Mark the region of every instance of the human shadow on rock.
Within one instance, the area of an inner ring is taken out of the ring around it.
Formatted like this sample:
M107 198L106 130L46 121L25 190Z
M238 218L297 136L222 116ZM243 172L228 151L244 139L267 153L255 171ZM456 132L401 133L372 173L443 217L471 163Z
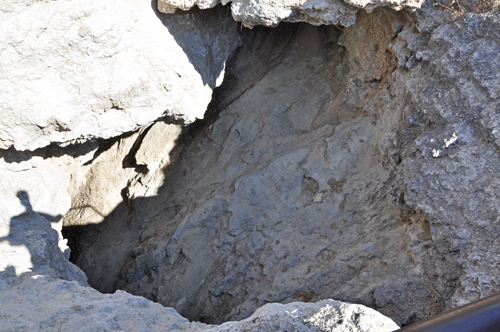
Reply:
M18 191L17 197L25 208L24 212L16 216L11 218L8 235L0 238L0 242L7 242L10 248L3 250L7 250L6 264L0 274L0 279L12 283L23 275L34 273L44 275L50 275L53 277L61 277L70 280L72 275L78 274L78 269L67 262L58 246L58 242L59 238L57 232L51 227L50 223L57 223L63 217L60 215L54 216L42 213L35 212L31 204L27 191ZM84 278L82 273L80 277ZM23 246L27 251L22 249Z

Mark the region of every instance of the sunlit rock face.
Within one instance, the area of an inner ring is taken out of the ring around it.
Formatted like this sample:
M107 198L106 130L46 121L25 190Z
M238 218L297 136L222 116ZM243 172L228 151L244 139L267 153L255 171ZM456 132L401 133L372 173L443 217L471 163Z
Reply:
M70 1L16 1L3 4L0 10L1 57L0 92L0 148L14 147L18 150L32 150L52 144L81 143L93 138L109 138L134 130L162 116L167 116L189 123L203 116L218 78L223 73L224 63L237 45L236 23L221 9L197 15L190 14L163 17L144 1L126 0L117 5L114 1L74 0Z

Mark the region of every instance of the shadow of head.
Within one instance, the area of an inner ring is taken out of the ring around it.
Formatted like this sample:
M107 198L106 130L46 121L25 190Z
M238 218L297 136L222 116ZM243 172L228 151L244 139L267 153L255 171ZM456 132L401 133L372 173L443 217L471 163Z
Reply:
M22 190L22 191L17 192L17 197L20 201L22 205L26 208L26 211L32 211L32 206L30 202L29 195L26 191Z
M22 190L18 191L16 195L17 197L25 208L26 209L24 213L35 213L46 219L50 222L52 223L56 223L60 221L62 217L62 215L53 216L48 214L33 211L33 209L32 204L31 204L29 195L26 191Z

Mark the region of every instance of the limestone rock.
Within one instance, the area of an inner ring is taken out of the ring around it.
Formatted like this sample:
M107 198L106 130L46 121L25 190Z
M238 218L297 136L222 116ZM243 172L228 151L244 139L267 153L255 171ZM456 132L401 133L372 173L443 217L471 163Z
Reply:
M72 0L68 1L21 1L3 3L0 9L0 34L1 40L0 111L0 148L4 149L13 146L18 150L32 150L54 143L63 145L98 138L108 138L132 131L162 116L168 116L189 123L203 116L218 78L223 72L225 61L239 43L236 24L222 8L211 12L180 14L168 17L155 11L144 1L128 0L117 4L113 1Z
M88 286L86 277L82 271L67 260L64 256L59 247L59 238L57 233L51 226L49 221L32 210L30 206L27 206L27 211L24 213L11 219L7 235L0 238L0 253L2 258L0 261L0 282L8 284L16 284L18 276L41 274L55 278L62 278L68 280L74 280L86 286ZM29 204L25 199L22 204ZM34 288L34 292L41 291Z
M316 303L269 304L261 308L250 318L237 322L228 322L219 326L209 325L189 321L178 314L175 310L122 291L105 295L75 282L42 276L35 276L16 286L7 289L0 279L0 293L2 297L2 306L0 310L2 317L2 331L13 331L21 329L33 331L52 330L78 330L83 328L87 331L120 330L131 331L208 331L212 332L239 331L283 331L288 330L310 332L328 331L377 332L392 331L399 328L394 322L373 310L360 305L346 304L338 301L326 300Z
M138 165L143 165L148 167L148 171L154 172L160 165L164 165L170 163L170 153L176 145L178 139L182 131L182 126L171 124L167 124L163 122L157 122L152 127L147 129L147 133L144 138L141 139L140 146L135 153L135 163Z
M349 26L354 23L357 8L340 0L331 0L325 1L321 0L317 0L306 3L299 1L285 1L267 0L263 1L233 0L231 3L231 11L235 20L242 22L244 26L252 28L258 25L271 26L277 26L281 21L290 22L305 22L316 25L331 24Z
M196 323L190 323L187 319L183 318L171 308L167 308L142 298L119 291L111 295L104 295L89 287L85 287L76 282L52 278L42 275L27 278L21 284L7 288L2 283L0 290L2 297L2 304L0 311L2 318L1 331L16 331L21 329L27 331L67 330L72 331L84 329L88 331L118 330L131 331L201 331L202 324Z
M407 312L389 312L397 321L408 322L411 317L420 317L438 312L444 301L423 284L427 279L413 264L406 250L407 227L400 219L401 212L388 193L395 181L394 172L386 146L394 133L388 128L398 127L403 106L402 97L391 105L395 111L366 116L353 99L350 85L344 86L351 65L343 47L337 45L339 31L335 28L284 24L271 31L260 29L246 32L248 42L228 65L227 78L238 74L246 79L235 78L220 95L214 96L221 107L227 105L214 123L203 128L191 139L182 139L173 154L173 161L154 174L143 176L162 178L155 196L134 198L118 207L104 224L94 226L93 247L102 249L85 249L75 262L89 266L107 266L110 257L120 250L118 245L108 246L110 236L135 240L138 245L120 258L126 260L116 287L174 307L185 317L210 322L247 318L259 307L269 302L314 301L330 297L377 306L371 294L376 290L402 292L396 307L423 293L420 302ZM101 288L103 273L92 268L87 271L91 285ZM365 82L363 89L380 98L387 87ZM107 225L119 224L122 215L128 215L128 226L110 235ZM387 25L389 31L380 35L389 42L399 27ZM388 21L398 19L398 15L385 12L372 13ZM409 232L428 234L424 221ZM388 61L381 73L386 76L394 69L393 62ZM393 303L379 301L381 309Z
M498 121L500 13L485 11L481 2L464 0L445 10L429 1L414 13L374 7L383 3L306 2L302 8L286 2L231 3L233 14L247 25L275 25L283 20L352 25L346 28L284 23L275 28L235 29L227 7L205 12L197 10L166 16L128 0L119 8L106 1L33 2L26 0L1 5L3 44L2 112L0 138L7 149L0 152L1 223L0 228L0 315L11 324L6 329L111 329L248 330L394 329L396 325L365 308L325 299L331 298L368 305L404 325L500 290L498 209L500 126ZM88 275L88 283L98 290L115 294L104 295L87 287L84 274L65 259L57 232L51 228L69 208L64 218L65 232L73 248L72 258ZM175 7L188 8L195 2L163 2L169 12ZM212 96L205 119L185 127L181 126L201 115ZM238 320L217 326L190 323L187 319L210 323ZM91 140L83 145L56 146L77 140ZM245 41L231 59L225 62L241 39ZM214 2L197 2L201 8L214 6ZM155 304L117 289L161 303ZM46 146L31 152L16 151ZM120 134L141 127L137 133ZM44 81L56 82L48 89Z
M207 127L164 169L165 185L158 190L158 196L144 199L135 211L135 218L146 222L139 245L133 249L124 266L117 287L176 308L185 317L211 322L246 318L259 307L269 302L314 301L331 297L385 309L398 322L409 323L413 317L424 317L444 307L444 301L428 286L426 272L415 266L408 252L408 232L430 237L424 221L411 230L401 221L401 210L395 205L389 192L395 183L394 163L390 156L390 142L396 135L390 128L397 128L404 108L404 95L387 104L391 112L372 109L371 98L387 100L389 82L380 84L360 81L358 91L344 83L355 73L366 73L365 68L356 69L354 61L355 54L341 57L345 49L337 44L339 33L335 27L281 25L264 35L260 29L255 31L251 44L240 50L230 67L244 77L259 70L254 82L234 83L241 90L228 93L240 96L225 108L214 123ZM357 29L374 29L371 23L404 20L396 14L383 10L361 17ZM396 307L411 301L415 306L404 313L391 309L391 302L376 301L371 294L390 290L404 294L396 300ZM376 29L380 47L397 34L398 26L383 25L383 33ZM394 71L394 60L380 63L382 78ZM89 252L80 259L91 259L95 266L102 260ZM362 46L370 50L375 46L368 37ZM357 101L352 99L363 92L371 96ZM251 63L257 51L263 63ZM371 76L376 71L369 66Z
M71 186L72 196L71 207L64 218L66 236L75 250L72 259L81 262L81 269L90 270L95 262L90 259L80 260L78 253L89 250L94 252L93 256L102 258L103 253L107 258L99 261L101 267L98 272L90 276L89 283L103 292L113 292L122 267L130 250L139 244L138 239L143 227L139 221L134 221L135 210L141 206L137 198L155 196L157 187L163 183L163 177L153 176L160 167L170 164L171 152L182 129L179 125L167 124L161 121L143 127L138 133L102 144L92 163L81 167L73 173ZM88 242L102 243L108 248L114 248L110 251L103 250L100 244L90 247L83 245ZM104 225L108 229L102 238L100 228ZM85 241L81 236L79 230L85 230ZM81 242L72 241L76 236ZM113 214L113 218L107 217Z
M360 305L349 304L331 300L324 300L316 303L301 303L297 302L286 304L268 304L260 308L250 317L244 320L237 322L228 322L216 327L207 330L211 331L275 331L330 331L334 332L355 331L377 332L388 331L394 331L400 327L388 318L383 316L374 310Z
M34 152L20 152L13 149L0 150L0 239L8 236L12 221L18 225L18 217L28 212L43 216L59 234L59 243L61 250L66 252L69 258L69 249L61 234L62 224L62 216L67 212L71 205L71 195L66 191L70 186L72 174L81 166L90 160L98 146L97 142L89 142L84 145L78 145L62 148L55 146L39 149ZM27 267L21 269L19 265L16 269L18 273L25 272ZM18 259L9 258L14 261Z
M415 102L420 105L419 110L426 122L433 125L416 140L417 156L404 162L401 179L406 184L402 189L407 204L416 211L424 212L430 216L432 236L441 251L449 251L459 263L462 270L459 277L458 286L450 301L450 306L462 305L500 291L499 247L496 240L500 233L498 214L500 182L497 175L500 160L498 139L500 131L498 95L500 87L497 53L500 47L499 13L471 13L436 28L429 40L418 40L411 34L407 35L412 53L422 61L415 64L414 72L418 75L440 76L441 80L409 80L405 83L413 95Z

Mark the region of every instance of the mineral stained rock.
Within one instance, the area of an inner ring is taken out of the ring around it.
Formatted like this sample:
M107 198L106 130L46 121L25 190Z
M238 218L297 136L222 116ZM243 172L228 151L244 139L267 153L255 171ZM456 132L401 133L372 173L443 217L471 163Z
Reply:
M497 117L500 68L496 54L500 46L499 12L481 12L484 8L477 3L460 2L465 12L450 13L428 1L415 13L384 8L357 12L356 23L347 28L282 23L275 29L259 28L242 31L243 44L226 66L225 82L215 93L210 108L221 112L181 134L163 166L144 173L137 172L124 189L125 199L101 224L67 231L71 240L82 247L73 261L86 268L90 284L99 289L100 285L121 289L173 307L187 318L216 323L249 317L257 308L270 302L316 301L327 298L366 304L404 325L499 291L498 207L499 123ZM118 252L123 265L116 280L109 280L96 266L102 266ZM156 193L151 196L135 195L143 190ZM127 238L126 251L118 240ZM79 220L67 217L69 227ZM84 182L76 191L88 190ZM117 235L117 224L126 224Z
M124 0L118 5L112 0L72 0L68 1L24 1L2 2L0 9L0 53L0 88L0 148L14 147L18 150L34 150L53 143L64 144L87 141L93 138L110 138L134 130L162 116L169 116L188 123L203 116L218 78L223 73L224 63L238 44L237 25L221 8L210 12L162 17L142 0Z

